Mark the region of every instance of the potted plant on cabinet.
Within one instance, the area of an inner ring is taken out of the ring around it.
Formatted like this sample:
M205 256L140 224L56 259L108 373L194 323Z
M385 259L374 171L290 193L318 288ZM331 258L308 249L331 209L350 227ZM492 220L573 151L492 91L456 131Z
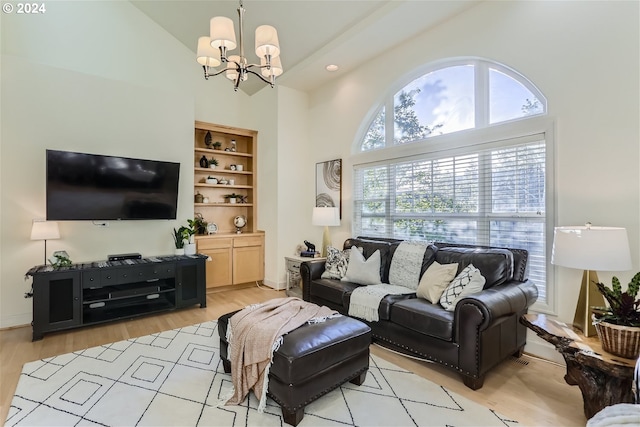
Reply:
M196 220L188 219L188 226L180 227L183 233L184 239L187 241L184 245L184 255L194 255L196 252L195 235L197 231L196 225Z
M225 198L229 200L229 203L234 204L236 203L237 199L243 198L241 197L243 196L233 193L232 194L228 194L224 196Z
M179 229L173 228L173 232L172 236L174 240L175 250L175 254L178 255L184 255L184 235L183 231L184 227L180 227Z
M610 306L596 310L595 326L604 350L618 356L632 359L640 356L640 299L636 299L640 285L640 271L629 282L626 292L622 292L621 284L617 277L612 277L612 289L601 283L596 284L598 289Z

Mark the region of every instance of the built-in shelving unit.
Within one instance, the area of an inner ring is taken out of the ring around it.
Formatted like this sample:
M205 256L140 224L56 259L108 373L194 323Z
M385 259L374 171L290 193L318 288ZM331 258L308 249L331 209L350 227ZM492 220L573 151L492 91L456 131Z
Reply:
M206 284L208 289L264 280L264 233L257 229L257 131L250 130L196 121L194 135L194 214L200 214L207 223L214 223L218 230L212 234L196 236L197 251L210 257L213 262L207 263ZM238 216L245 216L246 224L238 234L233 220ZM214 157L219 163L215 168L203 167L200 163L203 156L209 161ZM225 196L233 193L243 196L244 201L240 203L231 203ZM216 178L217 183L206 183L208 177ZM207 201L199 201L195 199L198 193ZM213 148L216 142L221 143L218 149Z

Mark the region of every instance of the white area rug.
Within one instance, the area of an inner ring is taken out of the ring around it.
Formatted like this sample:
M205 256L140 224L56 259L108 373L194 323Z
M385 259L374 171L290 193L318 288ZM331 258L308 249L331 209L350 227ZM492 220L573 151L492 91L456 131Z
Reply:
M225 374L220 361L217 322L213 321L102 346L25 364L6 421L7 426L63 425L126 426L285 426L279 406L269 398L265 413L257 413L257 402L253 394L241 405L216 408L216 403L231 387L230 374ZM360 386L348 383L317 400L305 408L305 415L299 426L512 426L518 424L488 409L379 358L371 355L370 366L365 383Z

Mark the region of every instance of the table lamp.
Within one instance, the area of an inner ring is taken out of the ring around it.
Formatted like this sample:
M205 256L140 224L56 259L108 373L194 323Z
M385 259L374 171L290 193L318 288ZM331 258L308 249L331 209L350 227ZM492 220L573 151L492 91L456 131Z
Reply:
M47 263L47 255L46 244L47 240L56 239L60 239L60 234L59 230L58 223L54 221L37 220L33 220L30 240L44 240L44 265L48 264Z
M313 207L312 224L318 226L324 226L322 249L321 256L326 258L327 252L327 247L331 245L331 240L328 227L331 226L340 226L339 208L335 207Z
M596 227L588 223L584 226L575 226L555 227L554 232L554 239L551 260L552 264L565 267L584 270L579 296L574 318L573 325L582 330L585 336L594 336L596 332L591 320L591 306L605 306L604 299L595 285L599 280L596 271L623 271L632 269L632 265L626 228L612 227Z

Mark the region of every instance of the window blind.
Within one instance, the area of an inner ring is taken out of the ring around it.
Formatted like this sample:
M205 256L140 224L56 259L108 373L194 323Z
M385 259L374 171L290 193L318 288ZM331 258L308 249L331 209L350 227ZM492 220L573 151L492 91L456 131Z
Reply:
M358 235L505 247L527 249L530 256L530 278L538 287L540 300L546 301L546 145L544 133L522 138L492 142L449 151L442 151L354 166L354 233Z

